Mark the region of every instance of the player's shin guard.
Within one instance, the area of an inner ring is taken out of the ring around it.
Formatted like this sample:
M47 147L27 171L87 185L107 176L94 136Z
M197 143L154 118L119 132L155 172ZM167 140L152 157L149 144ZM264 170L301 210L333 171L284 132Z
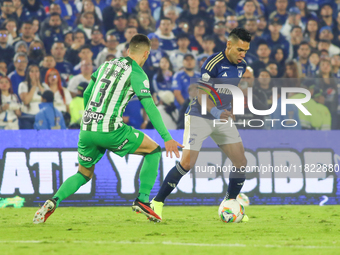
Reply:
M56 207L58 207L61 201L65 199L76 192L80 187L90 181L90 178L84 175L78 171L76 174L68 178L61 186L53 197L53 198L56 202Z
M166 198L173 190L176 187L180 180L189 170L186 170L178 163L171 169L164 180L160 189L157 195L154 199L155 201L164 203L164 201Z
M228 190L226 195L226 199L236 199L236 198L240 192L244 184L246 178L245 177L245 173L240 170L241 169L236 169L236 172L231 172L229 176L229 183Z
M150 192L155 182L158 172L159 164L161 156L161 149L159 145L155 150L148 154L144 157L144 161L140 172L140 184L139 195L138 199L142 201L143 202L149 202L149 198Z

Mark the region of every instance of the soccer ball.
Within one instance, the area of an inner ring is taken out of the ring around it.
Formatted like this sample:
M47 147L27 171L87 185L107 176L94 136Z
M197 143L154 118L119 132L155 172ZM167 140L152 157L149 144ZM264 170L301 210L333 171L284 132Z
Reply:
M244 211L244 207L236 200L234 199L230 199L228 200L223 200L220 205L219 207L218 214L221 220L226 223L237 223L241 221L242 220L245 213Z
M249 206L250 202L248 196L243 193L241 193L236 197L238 198L236 198L239 203L244 206Z

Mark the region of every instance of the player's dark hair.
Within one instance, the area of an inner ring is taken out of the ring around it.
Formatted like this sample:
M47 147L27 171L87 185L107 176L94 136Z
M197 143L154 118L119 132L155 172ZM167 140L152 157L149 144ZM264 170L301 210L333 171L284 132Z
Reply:
M147 47L149 49L151 47L151 43L149 39L146 35L142 34L137 34L133 36L129 44L129 50L133 52L137 50L137 51L144 47Z
M241 40L249 43L251 40L251 35L246 29L237 27L239 28L234 28L229 35L228 39L233 40Z

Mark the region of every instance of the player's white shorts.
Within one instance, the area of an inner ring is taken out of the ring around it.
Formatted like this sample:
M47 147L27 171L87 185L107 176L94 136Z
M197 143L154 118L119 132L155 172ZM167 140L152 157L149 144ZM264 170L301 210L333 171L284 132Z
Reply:
M183 143L184 149L192 150L196 151L200 151L203 142L209 135L217 145L231 144L236 143L242 142L242 140L237 129L235 125L225 124L214 125L213 120L208 119L196 116L186 115L185 118L185 127L183 137ZM229 116L229 123L231 122L231 118Z

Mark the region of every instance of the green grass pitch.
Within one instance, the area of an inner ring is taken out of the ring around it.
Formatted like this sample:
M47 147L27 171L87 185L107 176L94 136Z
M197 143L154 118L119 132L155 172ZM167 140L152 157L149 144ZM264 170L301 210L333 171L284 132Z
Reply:
M130 207L114 207L58 208L52 216L43 224L34 225L32 221L35 211L39 208L8 208L0 209L0 255L60 254L64 255L87 254L149 254L153 255L170 254L192 254L196 255L203 254L213 255L217 254L264 255L289 255L340 254L340 206L254 206L246 207L246 212L250 219L248 223L226 224L220 221L217 214L218 206L175 207L165 206L163 214L164 221L158 224L147 221L144 215L133 213Z

